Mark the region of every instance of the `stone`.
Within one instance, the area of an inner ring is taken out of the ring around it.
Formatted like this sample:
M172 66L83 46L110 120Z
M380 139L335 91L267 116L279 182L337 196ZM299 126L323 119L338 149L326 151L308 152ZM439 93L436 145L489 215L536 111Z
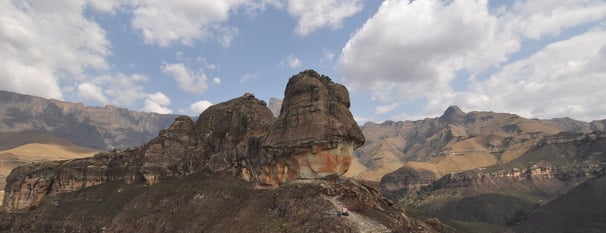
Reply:
M306 70L292 77L287 85L280 115L274 124L264 146L273 156L295 160L298 166L288 168L294 171L299 179L319 179L339 176L347 172L351 163L353 151L364 143L364 137L361 130L355 121L349 109L350 105L349 95L345 86L332 82L327 76L321 75L312 70Z
M112 181L121 181L125 183L139 182L148 185L154 185L171 177L178 177L198 173L208 173L238 177L260 186L275 187L300 180L333 179L345 173L351 164L353 150L364 143L364 136L349 111L350 106L348 93L345 87L309 69L294 76L288 82L281 112L277 120L264 101L257 99L253 94L247 93L240 97L211 106L201 114L195 123L189 116L178 116L168 129L161 130L156 138L139 147L122 151L115 150L98 154L92 157L62 161L38 163L17 168L8 176L4 201L4 206L11 210L32 208L38 205L47 194L71 192Z

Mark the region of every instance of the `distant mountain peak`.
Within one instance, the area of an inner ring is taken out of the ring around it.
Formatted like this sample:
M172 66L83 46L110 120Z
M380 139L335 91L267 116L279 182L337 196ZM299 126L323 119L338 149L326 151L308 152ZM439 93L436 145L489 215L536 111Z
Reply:
M452 123L462 120L466 113L462 111L459 107L455 105L452 105L448 107L440 118L440 120L447 122Z

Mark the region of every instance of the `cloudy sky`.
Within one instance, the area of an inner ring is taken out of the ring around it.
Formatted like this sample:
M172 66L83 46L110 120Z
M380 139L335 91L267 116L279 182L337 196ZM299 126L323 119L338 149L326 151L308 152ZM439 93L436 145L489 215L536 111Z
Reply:
M95 106L114 105L140 111L196 115L210 105L231 99L249 92L266 101L271 97L282 98L287 79L304 69L314 69L349 87L352 104L351 110L358 121L413 120L438 116L450 105L459 105L463 111L509 112L531 118L569 117L586 121L606 118L606 0L530 0L526 1L476 0L367 0L130 0L2 0L0 6L0 89Z

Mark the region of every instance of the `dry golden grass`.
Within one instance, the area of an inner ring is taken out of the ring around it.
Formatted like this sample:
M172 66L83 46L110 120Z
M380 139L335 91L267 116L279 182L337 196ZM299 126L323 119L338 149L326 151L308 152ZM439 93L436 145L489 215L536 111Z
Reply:
M379 164L376 169L370 169L363 165L356 156L353 156L351 165L347 173L344 174L344 176L353 178L357 179L370 181L379 182L384 175L388 173L392 172L398 169L403 166L403 163L397 160L389 159L381 162L380 166Z
M18 147L2 151L0 151L0 154L9 153L17 156L21 160L27 161L46 160L53 160L70 159L84 157L89 157L101 151L88 148L72 145L40 144L42 143L30 143Z
M6 150L0 151L0 175L3 179L0 182L0 191L2 191L1 197L4 197L3 191L5 187L5 179L15 167L36 161L53 160L62 160L86 157L89 157L100 152L100 151L70 144L52 144L30 143Z
M460 155L448 155L443 157L439 157L433 158L426 162L408 162L403 166L409 167L414 169L425 170L430 171L434 173L436 178L438 178L448 173L465 171L477 168L485 167L495 165L497 161L496 161L495 157L488 153L470 153L472 154Z

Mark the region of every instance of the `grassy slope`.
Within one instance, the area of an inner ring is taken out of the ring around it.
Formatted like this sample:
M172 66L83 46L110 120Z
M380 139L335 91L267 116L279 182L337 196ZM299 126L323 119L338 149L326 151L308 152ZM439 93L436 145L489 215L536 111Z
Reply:
M580 185L565 195L549 203L532 214L524 221L519 225L513 228L518 232L535 232L539 233L546 232L582 232L586 233L595 232L603 232L606 228L606 175L602 177L588 181Z
M11 132L9 133L0 133L0 148L0 204L4 196L5 182L6 178L15 167L36 161L47 160L61 160L79 158L92 156L100 151L75 145L66 140L49 135L30 132L25 132L15 133Z

